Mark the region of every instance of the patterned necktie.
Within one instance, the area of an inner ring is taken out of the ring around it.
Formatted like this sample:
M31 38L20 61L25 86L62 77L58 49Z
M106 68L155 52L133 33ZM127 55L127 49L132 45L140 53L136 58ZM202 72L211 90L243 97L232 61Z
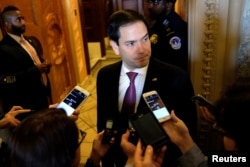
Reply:
M22 37L20 38L20 42L25 48L25 49L29 54L35 65L40 64L41 64L41 62L34 48ZM46 85L47 87L47 79L46 74L42 73L42 80L45 86Z
M128 88L127 89L125 94L123 103L122 108L122 112L127 113L129 115L133 113L134 113L135 106L136 102L136 91L134 83L135 78L138 74L139 73L132 72L128 72L127 74L130 80L130 83Z

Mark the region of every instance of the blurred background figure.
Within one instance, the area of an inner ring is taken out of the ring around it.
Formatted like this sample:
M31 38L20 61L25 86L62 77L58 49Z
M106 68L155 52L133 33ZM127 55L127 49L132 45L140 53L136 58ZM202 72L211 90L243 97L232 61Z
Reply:
M146 0L145 10L147 10L148 16L148 20L151 25L150 28L150 39L152 47L152 56L167 63L175 65L180 67L187 71L188 71L188 45L187 41L188 39L187 32L188 34L187 28L187 24L182 18L182 17L175 12L175 6L176 0Z
M1 13L1 17L3 25L6 31L6 33L0 43L0 56L1 54L0 63L0 98L2 101L2 107L5 112L9 111L13 105L19 105L27 109L38 110L49 107L50 102L50 98L51 94L50 85L48 74L50 70L51 64L46 62L43 57L43 51L41 45L39 41L36 37L24 36L26 25L23 14L21 12L17 7L13 6L6 6ZM22 118L19 119L24 119L24 113Z

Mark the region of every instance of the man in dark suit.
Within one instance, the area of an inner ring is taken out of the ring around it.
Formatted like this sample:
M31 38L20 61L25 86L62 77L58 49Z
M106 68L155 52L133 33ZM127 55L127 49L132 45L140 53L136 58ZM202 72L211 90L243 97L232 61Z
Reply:
M102 160L103 167L123 167L127 159L127 158L120 148L120 136L125 132L128 127L128 115L121 111L125 92L130 82L126 74L128 72L135 72L138 74L135 79L136 95L135 110L129 112L139 112L148 108L142 97L142 94L149 91L156 90L159 94L169 111L173 109L178 116L186 123L192 136L196 139L197 125L197 116L195 104L191 102L191 97L195 94L188 73L179 67L164 63L151 57L151 49L147 23L143 16L136 12L131 10L122 10L116 12L111 15L108 24L108 35L110 40L110 44L116 54L121 56L122 61L103 67L99 72L97 78L97 126L98 132L102 131L106 126L106 120L111 117L114 121L114 125L113 129L117 131L116 142L110 149L106 155ZM166 146L168 147L163 164L163 166L174 166L175 161L181 154L177 147L172 143L170 143ZM150 126L150 124L145 124L145 126Z
M0 43L0 97L2 101L3 111L9 111L13 105L19 105L23 107L28 109L37 110L48 107L49 103L48 99L50 96L50 87L49 80L47 75L50 69L50 64L44 63L44 59L42 57L42 48L40 43L37 38L33 37L24 36L23 34L25 31L25 22L24 17L16 6L8 6L2 10L1 16L3 25L6 31L6 33ZM26 45L28 45L32 49L33 47L33 53L36 54L37 62L31 52ZM23 36L26 41L25 45L20 42L20 41Z

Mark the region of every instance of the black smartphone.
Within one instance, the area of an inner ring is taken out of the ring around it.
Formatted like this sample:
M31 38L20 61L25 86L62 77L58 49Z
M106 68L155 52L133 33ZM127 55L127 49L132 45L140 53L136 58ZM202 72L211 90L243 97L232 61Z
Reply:
M107 119L106 124L106 128L105 128L103 137L102 142L104 144L110 144L110 141L113 136L114 138L113 131L113 120L111 119Z
M215 110L215 106L211 103L213 102L211 102L203 96L200 94L198 94L192 97L192 101L196 103L196 104L200 106L204 106L207 107L208 110L213 114Z
M137 133L142 142L143 146L151 145L154 149L154 151L158 151L161 147L165 145L169 142L169 138L161 125L158 121L157 119L152 112L148 110L143 110L145 111L135 113L130 116L129 119L133 127Z

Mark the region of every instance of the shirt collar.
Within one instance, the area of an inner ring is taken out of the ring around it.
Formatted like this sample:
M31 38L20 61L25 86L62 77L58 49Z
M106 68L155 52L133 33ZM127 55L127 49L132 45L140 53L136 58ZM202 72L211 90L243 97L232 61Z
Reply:
M139 74L146 75L148 67L148 65L146 66L141 68L137 68L133 70L132 71L133 72L135 72ZM131 69L130 71L124 64L124 62L122 63L121 74L124 75L128 72L131 72Z
M21 37L10 33L7 33L9 36L13 38L16 42L20 43L20 41ZM21 34L21 36L22 36L22 35Z

